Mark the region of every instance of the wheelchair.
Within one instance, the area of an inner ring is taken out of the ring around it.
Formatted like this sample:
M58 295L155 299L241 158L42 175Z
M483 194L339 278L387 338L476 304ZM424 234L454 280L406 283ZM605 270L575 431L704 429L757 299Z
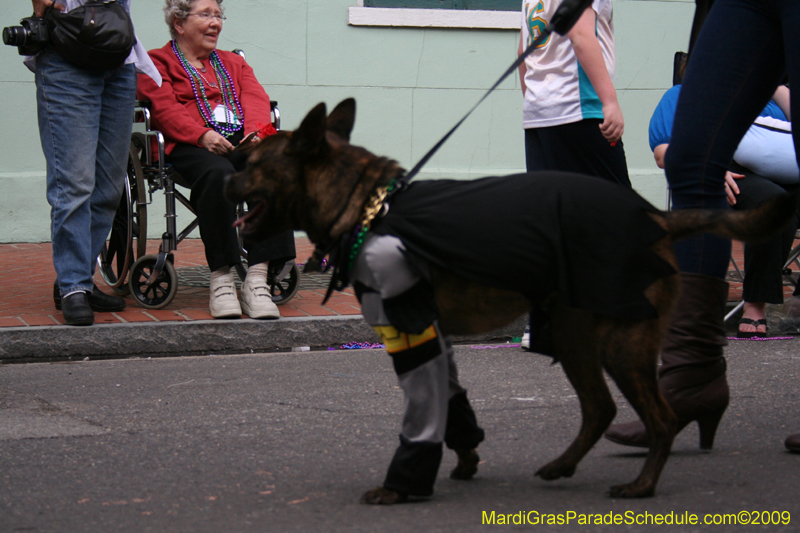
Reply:
M97 259L99 272L104 280L118 296L132 295L143 308L160 309L170 304L177 293L178 278L174 263L174 250L200 224L196 217L181 232L177 231L176 200L194 213L188 198L175 188L177 184L188 188L188 183L169 165L165 164L165 141L161 132L151 129L148 102L136 101L134 124L144 131L135 131L132 135L124 191L107 241ZM298 290L300 271L294 260L279 265L269 264L267 281L274 302L279 306L294 297ZM153 192L164 190L166 229L162 236L158 254L147 254L147 207L153 204ZM245 279L247 254L241 235L237 232L240 251L243 261L235 266L240 280ZM270 101L274 128L280 129L280 114L276 101ZM246 212L243 204L238 204L236 216L241 216ZM158 153L154 154L154 144Z

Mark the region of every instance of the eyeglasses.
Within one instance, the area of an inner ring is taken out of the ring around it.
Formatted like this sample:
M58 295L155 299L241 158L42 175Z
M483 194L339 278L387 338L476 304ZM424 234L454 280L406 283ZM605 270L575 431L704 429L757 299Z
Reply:
M226 17L221 14L215 14L208 12L200 12L198 13L190 13L186 16L196 16L201 17L204 21L208 22L212 19L216 19L222 23L226 20Z

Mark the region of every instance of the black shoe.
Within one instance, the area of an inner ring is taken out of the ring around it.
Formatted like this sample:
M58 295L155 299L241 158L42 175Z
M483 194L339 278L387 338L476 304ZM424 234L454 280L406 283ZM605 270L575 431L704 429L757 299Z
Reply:
M66 324L80 326L94 324L94 314L89 303L89 297L86 292L80 291L69 294L62 301L62 310Z
M114 312L123 311L126 307L126 302L123 298L113 295L106 294L101 291L93 283L93 290L88 296L88 302L92 310L98 312ZM54 283L53 298L57 310L62 310L62 303L60 294L57 283Z

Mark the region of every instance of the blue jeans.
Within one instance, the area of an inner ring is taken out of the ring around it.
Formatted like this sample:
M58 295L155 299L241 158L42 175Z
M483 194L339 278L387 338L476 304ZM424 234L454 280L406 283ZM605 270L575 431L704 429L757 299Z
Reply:
M673 130L665 161L666 174L672 192L673 208L729 208L724 191L724 177L740 139L770 99L787 70L791 79L800 80L800 36L797 31L800 23L800 2L793 0L716 0L704 24L690 58L677 106ZM675 246L681 270L724 278L730 255L730 241L706 233L679 243ZM791 94L793 110L800 110L800 90L794 89ZM800 155L799 130L794 128L795 151Z
M112 71L92 71L75 67L49 47L36 57L36 79L39 128L42 146L47 165L47 198L51 208L51 234L54 264L61 296L79 290L92 291L95 260L107 237L124 188L129 146L132 128L136 86L136 73L133 65L129 64Z

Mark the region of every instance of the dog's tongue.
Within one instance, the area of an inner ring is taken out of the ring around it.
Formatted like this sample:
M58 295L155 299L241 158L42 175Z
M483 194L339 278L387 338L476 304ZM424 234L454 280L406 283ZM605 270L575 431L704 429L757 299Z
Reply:
M243 232L247 226L247 222L251 219L256 218L262 213L263 213L266 207L266 202L262 199L256 206L251 209L243 216L238 219L233 223L233 227L240 227Z

